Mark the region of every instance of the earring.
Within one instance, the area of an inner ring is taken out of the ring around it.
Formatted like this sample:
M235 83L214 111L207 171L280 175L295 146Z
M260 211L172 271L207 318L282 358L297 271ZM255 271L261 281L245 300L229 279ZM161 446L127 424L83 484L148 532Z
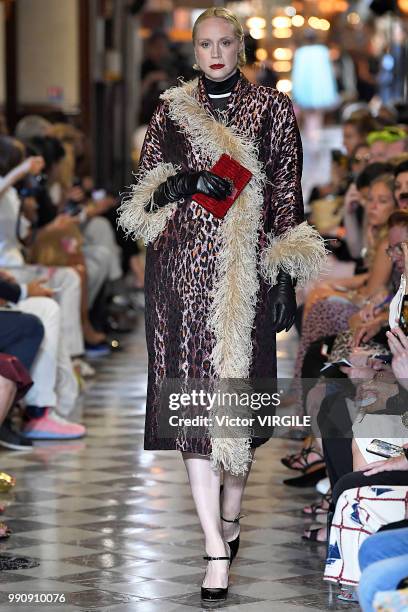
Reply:
M192 67L195 71L201 71L201 69L197 63L194 63Z

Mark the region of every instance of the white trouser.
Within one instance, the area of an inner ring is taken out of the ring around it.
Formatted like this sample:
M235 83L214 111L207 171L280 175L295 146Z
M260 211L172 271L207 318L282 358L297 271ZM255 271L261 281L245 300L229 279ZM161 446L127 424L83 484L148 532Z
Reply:
M62 331L62 311L57 303L51 298L34 297L22 300L17 304L17 309L23 312L36 315L43 323L45 331L44 337L30 372L34 384L26 396L26 404L43 407L53 407L62 417L67 417L74 409L79 390L69 355L66 348L65 337Z
M61 324L66 344L66 348L70 356L80 355L84 353L84 345L81 321L81 283L79 275L72 268L66 267L47 267L36 265L28 265L21 267L6 267L16 279L16 283L27 283L37 278L46 277L48 280L46 285L54 289L58 290L55 294L55 299L58 303L61 309Z
M121 255L121 250L117 243L115 234L111 224L105 217L97 216L87 221L83 229L83 233L85 240L85 245L90 246L103 246L109 253L109 273L108 280L113 281L122 277Z

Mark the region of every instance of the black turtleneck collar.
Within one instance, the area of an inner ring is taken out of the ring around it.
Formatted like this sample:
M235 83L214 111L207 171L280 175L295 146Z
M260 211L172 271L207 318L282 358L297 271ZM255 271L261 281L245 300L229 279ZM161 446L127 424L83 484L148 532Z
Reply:
M204 83L207 94L212 95L220 95L230 93L238 81L241 75L240 71L237 68L237 71L227 79L223 81L215 81L208 79L204 74Z

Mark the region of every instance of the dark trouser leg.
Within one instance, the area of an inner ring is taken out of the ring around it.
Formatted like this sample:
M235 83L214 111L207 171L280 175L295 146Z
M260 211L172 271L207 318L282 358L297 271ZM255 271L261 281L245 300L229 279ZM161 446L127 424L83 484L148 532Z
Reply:
M318 417L318 423L323 441L323 449L328 476L333 490L337 481L344 475L353 471L353 464L351 444L352 440L351 436L352 426L351 420L348 411L345 394L342 390L341 392L328 396L323 400Z
M44 335L44 328L39 318L33 315L19 312L6 312L2 311L0 314L0 352L6 353L17 357L26 368L30 370Z

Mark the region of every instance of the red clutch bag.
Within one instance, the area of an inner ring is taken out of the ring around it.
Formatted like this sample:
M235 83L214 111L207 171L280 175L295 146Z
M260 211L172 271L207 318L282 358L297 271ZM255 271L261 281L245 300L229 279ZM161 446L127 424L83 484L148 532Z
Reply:
M233 192L223 200L217 200L203 194L199 193L193 196L194 201L201 205L208 211L218 218L224 218L230 208L252 177L252 173L228 155L223 154L211 170L212 173L226 179L229 179L233 185Z

